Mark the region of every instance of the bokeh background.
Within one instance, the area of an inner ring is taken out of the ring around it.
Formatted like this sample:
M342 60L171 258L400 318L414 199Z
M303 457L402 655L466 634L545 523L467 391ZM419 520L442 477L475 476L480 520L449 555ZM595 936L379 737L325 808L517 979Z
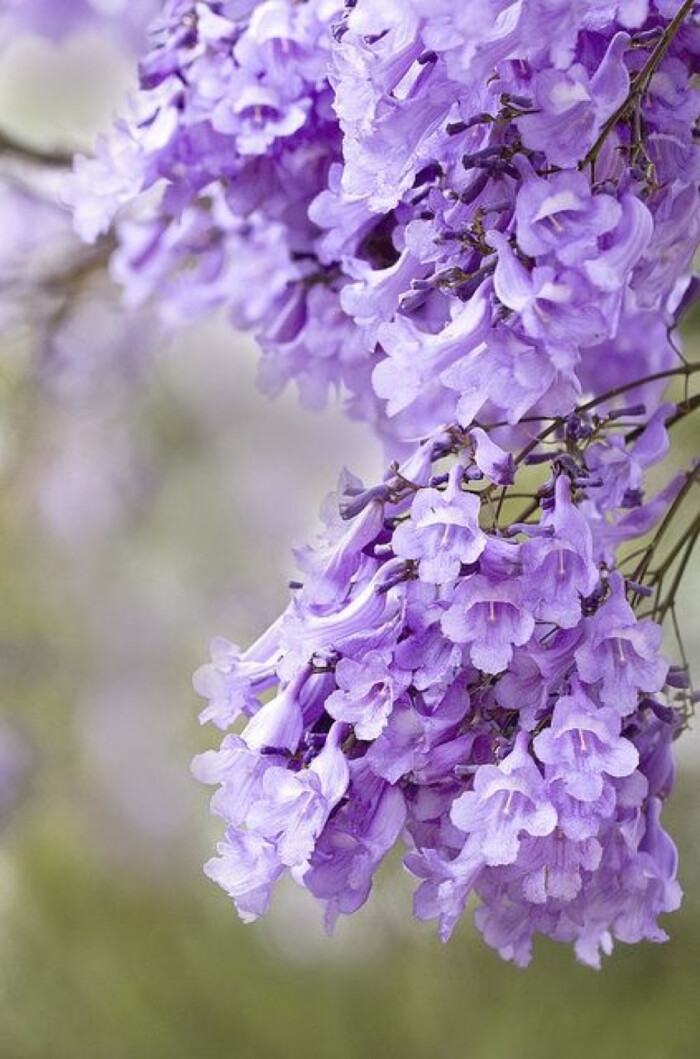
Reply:
M290 547L314 534L318 504L344 465L367 478L380 473L380 453L338 408L314 416L300 411L291 393L272 404L255 390L255 349L220 320L207 321L164 344L146 326L135 335L128 379L94 361L89 372L37 377L37 333L30 314L7 322L0 343L0 773L11 777L18 796L0 834L0 1059L421 1059L560 1059L695 1059L700 1053L700 848L700 741L693 730L679 743L679 789L665 816L680 850L685 906L666 925L672 940L665 946L618 947L599 974L577 966L570 951L542 942L527 972L502 963L465 923L446 947L410 916L410 885L397 862L386 869L367 908L327 939L311 899L291 884L279 893L269 920L244 928L225 896L200 873L219 830L208 814L208 794L189 777L189 759L216 738L199 727L190 673L208 656L208 638L217 633L246 644L278 613L294 570ZM131 65L105 34L93 29L58 47L26 38L0 52L0 129L41 147L87 147L130 83ZM687 577L679 607L691 660L700 652L698 564ZM101 357L112 339L108 316L86 321L85 333ZM676 460L686 462L697 448L697 434L684 424ZM690 359L700 358L700 333L686 335Z

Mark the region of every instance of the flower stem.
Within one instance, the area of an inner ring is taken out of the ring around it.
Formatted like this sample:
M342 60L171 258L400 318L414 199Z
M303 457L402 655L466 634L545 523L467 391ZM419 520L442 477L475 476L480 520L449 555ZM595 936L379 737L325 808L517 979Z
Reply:
M580 170L590 165L592 179L594 178L596 160L605 141L616 126L627 117L629 112L646 90L653 76L670 46L693 7L695 0L686 0L667 27L647 61L642 67L633 80L627 97L605 122L598 137L579 165Z

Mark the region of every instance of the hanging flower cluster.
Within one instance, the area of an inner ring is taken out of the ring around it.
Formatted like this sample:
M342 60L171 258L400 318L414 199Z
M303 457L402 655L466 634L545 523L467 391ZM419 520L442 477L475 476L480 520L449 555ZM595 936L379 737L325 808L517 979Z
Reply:
M535 931L575 944L578 958L596 966L615 938L628 942L665 937L655 918L679 905L674 846L659 824L660 807L673 782L671 744L682 723L682 713L668 706L664 691L685 687L686 675L660 657L661 626L636 614L627 597L648 601L651 591L631 579L661 539L619 568L613 558L613 544L654 528L672 499L687 493L693 475L679 476L661 498L630 510L611 498L663 449L665 409L631 444L617 414L573 416L554 431L554 445L538 442L518 464L480 429L453 429L433 439L373 489L347 478L323 545L300 556L305 579L282 618L245 653L223 639L214 641L212 663L199 670L194 686L210 700L201 718L226 729L244 715L246 727L195 762L198 778L220 786L211 806L227 823L226 837L206 871L230 893L245 920L265 913L276 880L289 873L324 903L328 925L365 902L378 865L401 838L407 847L406 868L421 881L414 900L418 917L439 919L441 937L448 938L472 892L482 899L475 918L484 938L506 957L527 964ZM542 457L548 476L531 496L514 492ZM520 498L521 515L503 519L504 494L509 508Z
M131 116L98 144L96 160L79 161L72 194L80 233L93 239L117 218L119 247L111 265L135 305L156 294L167 318L179 321L223 303L238 326L255 328L263 349L262 382L273 393L294 378L307 404L322 404L329 383L349 393L352 413L374 422L385 437L418 440L443 422L468 423L484 406L501 409L513 422L534 409L550 414L567 413L583 385L598 391L669 366L676 356L668 338L700 227L695 129L699 94L690 87L700 48L697 28L686 17L672 23L677 6L487 0L460 13L454 2L388 0L342 5L332 0L198 3L168 0L152 50L141 64L141 88Z
M700 230L697 75L700 39L693 1L489 0L461 6L452 0L209 0L167 0L142 72L132 114L98 143L96 159L78 161L70 193L80 234L116 240L111 265L133 307L157 299L166 318L176 323L223 304L237 326L255 329L263 349L262 382L273 393L294 378L307 405L320 405L330 385L347 394L350 413L371 423L396 462L374 488L346 477L322 546L299 555L304 577L283 617L247 652L219 639L195 683L209 701L202 718L238 732L196 762L199 778L220 785L212 804L228 829L208 872L230 893L245 920L265 913L276 880L289 873L325 904L328 925L366 901L376 867L400 840L406 845L406 868L417 878L416 915L437 920L446 939L476 893L478 929L504 957L526 964L535 932L573 943L580 959L595 966L614 940L663 939L657 916L679 905L674 848L658 819L674 778L670 747L692 702L684 667L669 667L660 654L661 620L672 610L678 581L700 529L697 517L664 556L668 528L698 479L694 468L648 499L645 475L668 451L668 427L698 406L687 393L678 408L660 402L669 377L692 378L673 329L698 292L689 272ZM653 531L651 542L632 552L630 542Z

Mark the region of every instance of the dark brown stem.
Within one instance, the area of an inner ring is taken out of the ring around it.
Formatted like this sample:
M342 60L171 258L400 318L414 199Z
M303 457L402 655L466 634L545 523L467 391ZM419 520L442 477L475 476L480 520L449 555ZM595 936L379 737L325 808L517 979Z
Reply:
M678 493L652 540L645 550L641 561L632 576L632 581L641 582L646 575L650 563L656 549L667 531L684 500L692 488L700 479L700 466L689 472L685 482Z
M673 580L671 587L664 600L659 607L657 620L662 623L669 610L674 608L677 592L691 557L696 544L700 535L700 525L698 525L688 539L684 553Z
M688 540L695 534L700 531L700 514L698 514L684 532L659 567L655 568L652 572L650 578L651 583L659 583L662 579L664 575L673 564L678 556L685 546Z
M604 394L590 400L576 409L578 413L586 412L600 404L626 393L640 386L665 379L680 376L685 378L700 371L700 363L688 363L679 367L652 374L617 387L608 391Z
M664 32L646 63L635 76L626 99L605 122L598 137L579 165L580 170L590 165L592 178L595 178L595 162L606 139L617 125L624 120L646 90L653 76L671 44L694 5L695 0L686 0L680 8Z
M669 429L699 409L700 409L700 393L679 403L677 410L666 422L666 428ZM643 424L634 428L625 438L626 443L631 443L639 438L646 428L647 424Z
M599 396L592 399L575 409L575 414L581 414L591 410L601 404L638 387L650 383L673 377L688 377L700 371L700 363L693 363L655 373L614 388ZM520 463L544 441L552 434L558 425L562 423L562 419L556 419L515 457L516 463Z

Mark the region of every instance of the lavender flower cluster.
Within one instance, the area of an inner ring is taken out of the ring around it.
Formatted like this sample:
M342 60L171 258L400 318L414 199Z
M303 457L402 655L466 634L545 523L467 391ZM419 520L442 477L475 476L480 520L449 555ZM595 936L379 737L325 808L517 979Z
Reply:
M473 892L481 899L475 920L487 942L521 965L528 962L535 932L574 943L579 959L596 966L613 941L663 940L656 916L679 906L674 845L658 823L661 806L673 783L671 745L682 719L662 698L665 687L684 687L685 676L660 658L660 625L637 617L626 592L648 594L612 565L611 540L647 530L662 516L668 498L636 508L634 529L625 507L611 507L611 493L623 487L618 461L601 459L601 451L617 451L619 416L572 416L545 462L547 477L535 493L542 516L499 523L497 494L529 473L480 429L445 431L371 489L348 477L342 484L339 518L330 520L323 546L299 556L305 579L282 618L245 653L223 639L214 641L212 663L199 670L194 685L210 701L201 718L226 730L243 715L245 727L196 761L196 776L219 787L211 806L227 823L226 837L206 871L231 894L244 920L264 914L275 882L289 873L325 905L327 925L365 903L376 869L401 837L408 849L405 866L421 881L414 900L418 917L439 919L441 936L447 940ZM657 455L664 418L657 418L632 445L623 479ZM682 476L671 487L677 497L690 479ZM601 508L616 515L612 523L599 521Z
M322 404L329 385L343 387L352 414L372 422L385 438L416 441L444 422L468 423L479 411L497 409L513 423L529 412L567 413L583 386L597 391L669 366L676 356L668 338L700 227L697 148L693 133L700 98L692 86L700 45L696 26L686 18L668 34L677 4L486 0L463 13L448 0L362 0L345 8L334 0L197 3L167 0L152 50L141 63L141 85L133 113L98 143L96 159L79 161L72 195L78 229L90 240L116 222L119 246L111 265L134 305L156 295L167 318L179 321L223 303L237 326L255 328L263 350L261 382L272 393L294 378L308 406Z
M262 0L166 0L131 115L98 143L96 159L78 161L71 192L78 229L88 241L109 232L116 242L111 264L134 307L155 299L175 323L220 305L261 340L263 386L274 393L294 378L307 405L320 405L331 385L346 394L350 413L371 423L394 460L383 482L369 488L346 476L321 546L299 554L304 579L283 616L246 652L220 639L195 684L209 702L202 719L236 731L195 764L198 777L219 786L212 809L226 821L226 837L207 870L232 896L244 920L264 914L276 882L288 873L324 903L328 926L366 901L376 868L401 840L408 870L418 879L415 914L437 920L446 939L475 893L477 927L502 956L526 964L536 932L574 944L579 959L595 966L614 941L662 940L657 917L679 905L675 850L658 817L674 780L671 747L689 701L686 672L662 659L660 621L673 609L676 580L664 593L664 577L686 558L700 531L697 518L664 559L658 548L698 477L694 468L648 499L646 473L668 450L668 428L698 403L661 404L669 377L692 377L673 329L698 293L689 273L700 230L697 73L700 38L693 1L487 0L463 8L449 0ZM630 542L653 531L651 542L631 551Z

